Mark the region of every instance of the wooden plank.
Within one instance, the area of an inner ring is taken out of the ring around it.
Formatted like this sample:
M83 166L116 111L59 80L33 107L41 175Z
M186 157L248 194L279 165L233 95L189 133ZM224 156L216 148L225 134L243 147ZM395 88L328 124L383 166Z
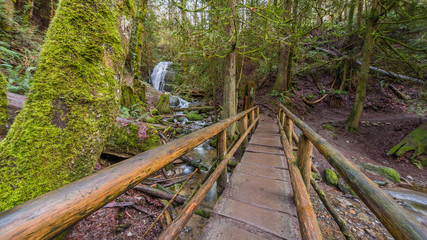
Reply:
M281 109L293 120L295 124L310 140L319 151L338 172L357 194L361 199L371 210L392 235L396 239L427 239L427 229L420 224L416 219L406 213L404 209L398 205L395 201L382 190L347 159L334 147L285 107L281 105Z
M129 189L133 187L143 180L167 165L177 158L185 154L208 139L216 135L231 125L256 108L254 107L208 127L153 149L140 154L102 170L87 177L40 196L16 207L0 213L0 239L49 239L54 237L59 234L64 230L116 198Z

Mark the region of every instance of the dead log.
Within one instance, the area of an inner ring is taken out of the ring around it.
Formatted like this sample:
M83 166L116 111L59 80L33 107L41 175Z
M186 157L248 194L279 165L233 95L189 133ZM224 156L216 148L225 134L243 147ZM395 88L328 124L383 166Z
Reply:
M137 185L139 186L134 187L134 189L139 191L153 196L156 197L168 200L172 199L173 195L171 194L155 188L147 187L149 186ZM185 202L187 200L186 198L181 196L177 196L174 200L176 202L181 204ZM185 179L184 180L185 182Z
M212 111L214 110L214 107L212 106L203 106L201 107L196 107L180 108L172 108L172 109L174 112L183 111Z
M389 86L395 94L399 97L404 100L410 100L410 99L395 87L394 86L390 84Z
M310 182L325 207L329 212L332 216L346 238L347 240L351 240L355 239L347 225L344 219L342 219L338 212L336 210L333 206L328 199L326 195L320 188L313 178L311 178Z
M329 94L325 94L319 99L314 101L310 101L303 97L302 99L304 103L306 103L308 105L314 105L320 102L325 99L328 95Z
M405 80L414 82L424 84L426 83L425 80L423 80L406 76L398 74L388 71L371 66L370 67L369 69L374 72L379 73L392 78ZM355 61L360 65L361 65L361 62L359 61Z

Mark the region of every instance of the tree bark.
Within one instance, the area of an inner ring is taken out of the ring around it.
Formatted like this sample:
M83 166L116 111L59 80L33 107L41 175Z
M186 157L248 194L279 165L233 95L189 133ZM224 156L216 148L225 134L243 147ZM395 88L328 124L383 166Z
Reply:
M3 74L2 74L0 70L0 134L3 134L6 130L6 126L8 118L7 105L8 107L7 92L7 81Z
M33 85L24 108L16 119L4 141L0 145L0 193L0 212L30 199L90 174L101 153L103 147L118 114L123 65L127 54L131 30L130 28L135 10L134 1L102 0L85 1L81 0L65 0L61 1L47 33L45 43L41 52L38 70L35 75Z
M288 84L289 81L288 76L288 70L290 55L290 48L289 44L281 43L280 45L279 56L278 71L276 80L273 87L274 90L281 92L288 89ZM284 20L290 17L292 5L292 0L286 0L285 4L283 6L283 16ZM285 30L284 34L285 36L289 36L291 32L289 27Z
M230 48L231 48L229 53L226 57L226 63L224 80L223 105L224 108L223 113L224 120L225 119L237 114L236 93L236 63L237 53L235 52L236 42L236 36L235 38L236 31L234 19L235 9L237 4L237 0L229 0L229 5L231 8L231 17L229 21L230 23L226 26L226 30L228 34L231 38ZM228 136L230 139L234 134L236 130L236 124L232 124L227 130Z
M374 38L373 34L376 28L377 23L379 19L379 14L377 0L372 0L372 7L370 12L368 21L368 25L364 42L362 57L362 62L360 70L359 78L359 82L357 87L355 101L353 107L347 120L347 130L351 132L354 131L358 131L361 118L366 95L366 91L369 75L369 70L374 43Z

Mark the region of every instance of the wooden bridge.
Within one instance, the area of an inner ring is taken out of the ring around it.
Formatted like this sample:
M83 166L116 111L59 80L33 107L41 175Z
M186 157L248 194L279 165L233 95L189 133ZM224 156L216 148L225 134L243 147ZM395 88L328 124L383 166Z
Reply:
M215 207L208 224L204 229L201 239L300 239L299 228L288 167L280 139L280 134L277 122L267 118L261 118L259 124L252 137L240 162L234 170L229 183Z
M321 239L321 233L308 194L311 172L311 153L314 145L345 180L396 239L427 239L427 231L374 183L364 175L336 149L328 143L285 107L279 106L278 122L260 117L258 107L254 107L218 123L166 144L133 157L85 178L38 197L16 207L0 213L0 239L52 239L71 226L114 199L149 176L210 138L218 135L218 164L209 170L208 177L183 208L179 216L160 234L159 239L175 239L201 203L216 181L220 189L224 190L202 235L202 239ZM247 145L245 153L227 184L227 163L242 144ZM241 135L235 145L227 153L226 128L239 121ZM346 225L329 204L324 202L347 239L354 239ZM303 132L298 138L293 130L295 125ZM293 150L294 139L298 146L296 155L298 162L296 162ZM247 138L254 132L248 144Z

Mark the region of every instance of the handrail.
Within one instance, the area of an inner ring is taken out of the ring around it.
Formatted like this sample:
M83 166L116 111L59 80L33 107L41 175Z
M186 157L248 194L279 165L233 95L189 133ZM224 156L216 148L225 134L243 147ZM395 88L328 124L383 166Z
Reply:
M223 131L229 126L252 112L258 112L258 107L254 107L215 124L183 137L140 154L72 183L33 199L13 208L0 213L0 239L47 239L52 238L88 215L114 199L146 178L167 165L177 158L185 154L208 139Z
M397 239L427 239L427 230L419 222L409 215L394 201L373 182L367 177L347 159L334 147L285 107L280 104L280 110L283 111L287 118L291 119L295 124L327 160L338 172L368 207L378 218L391 234Z
M305 240L309 240L322 239L322 235L320 229L318 225L317 219L312 206L309 195L306 189L301 175L299 171L297 166L295 166L295 157L292 151L292 146L288 143L285 131L280 123L280 119L278 119L278 124L280 129L281 141L285 155L287 159L288 165L294 197L297 213L298 220L300 228L301 238Z

